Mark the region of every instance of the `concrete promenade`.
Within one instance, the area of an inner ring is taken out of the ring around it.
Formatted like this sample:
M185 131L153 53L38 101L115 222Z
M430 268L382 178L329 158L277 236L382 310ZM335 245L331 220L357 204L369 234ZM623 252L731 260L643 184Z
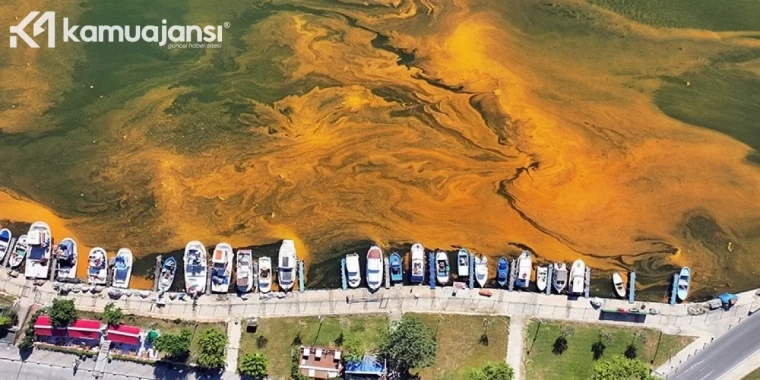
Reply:
M80 310L101 311L111 301L129 313L158 318L230 323L245 317L278 317L362 314L379 314L399 315L406 312L422 312L505 315L512 317L540 318L581 322L649 327L671 334L689 335L698 337L703 349L712 338L719 335L756 309L754 290L739 294L739 302L729 311L718 310L695 316L688 314L688 304L670 306L666 303L642 302L631 304L624 300L606 299L600 309L594 308L586 298L573 299L563 295L549 295L531 292L510 292L506 290L490 289L491 297L480 296L479 289L453 291L453 287L438 287L432 290L423 286L410 286L381 289L373 294L366 289L338 290L308 290L304 293L291 292L281 299L273 298L261 301L255 293L246 300L233 296L222 299L212 296L201 297L194 306L192 301L172 300L165 296L166 305L160 307L155 304L155 292L145 298L134 295L115 300L110 298L105 290L99 294L73 292L64 296L58 295L49 282L37 287L23 278L13 278L0 270L0 292L21 297L22 304L46 304L55 298L73 299ZM658 314L646 316L645 322L633 322L630 315L620 315L614 320L601 320L601 309L621 309L628 310L633 307L646 311L654 309ZM692 344L656 371L663 374L671 372L697 351ZM228 347L228 375L236 366L238 344L231 342ZM522 372L522 352L516 352L516 347L508 352L507 359L511 365L517 364L516 371ZM510 337L511 342L518 337Z

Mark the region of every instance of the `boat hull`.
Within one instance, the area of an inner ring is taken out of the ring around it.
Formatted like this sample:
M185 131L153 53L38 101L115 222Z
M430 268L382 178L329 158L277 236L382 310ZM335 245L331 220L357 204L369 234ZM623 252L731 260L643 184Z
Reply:
M689 267L685 267L680 270L677 289L677 297L680 301L684 301L688 296L690 286L690 282L691 276Z
M368 289L375 290L380 288L383 278L383 272L384 266L382 250L376 246L372 246L367 253L366 276Z
M436 256L436 279L439 285L445 285L449 282L450 274L450 269L448 255L444 252L438 252Z
M488 278L488 274L487 259L484 255L475 259L475 279L481 288L485 287Z
M239 293L249 293L253 287L254 283L253 276L254 272L252 254L251 250L238 250L236 256L236 278L235 282L236 288Z
M395 252L391 254L389 261L390 261L390 265L391 274L390 272L391 280L394 283L403 281L403 267L401 258L399 254Z
M212 259L211 268L212 273L211 288L212 293L219 293L221 294L229 292L232 270L232 263L233 251L231 246L226 243L220 243L216 245Z
M554 270L553 275L552 284L555 290L560 295L564 290L566 286L567 282L567 278L568 274L566 266L563 262L562 264L554 264Z
M186 246L183 259L185 270L184 276L186 292L191 295L199 295L205 293L206 289L208 264L207 261L207 254L205 246L200 241L191 241Z
M52 249L52 239L50 227L45 222L34 222L31 226L27 235L27 242L28 246L26 256L25 277L32 279L47 279L49 276L49 266ZM36 238L40 241L35 241Z
M497 282L500 288L506 285L509 278L509 264L507 259L502 256L499 260L497 267Z
M70 247L71 251L71 255L69 260L63 260L60 258L58 258L57 263L58 267L56 271L56 278L59 280L72 280L76 278L76 272L78 261L78 251L76 242L71 238L64 238L59 245L64 245Z
M547 286L548 268L546 267L541 267L537 269L537 273L536 284L539 291L545 291Z
M615 272L617 273L613 273L612 277L613 287L617 296L623 298L625 297L625 288L624 283L622 277L619 273Z
M261 257L258 259L259 269L258 267L259 273L258 277L259 291L262 293L268 293L271 291L272 277L272 273L271 258L267 257Z
M88 258L88 283L91 285L107 285L108 267L108 259L106 250L99 247L91 248Z
M27 246L27 235L21 235L17 240L10 258L9 259L9 264L12 269L17 268L24 260L26 256Z
M530 283L532 271L532 258L530 252L524 250L519 257L517 263L517 277L515 282L515 286L519 288L528 288Z
M295 281L295 271L297 256L296 257L295 242L292 240L283 240L279 253L278 260L278 284L281 291L288 291L292 289Z
M116 288L125 289L129 287L131 276L133 261L133 257L132 253L129 249L123 248L117 252L116 259L117 266L120 259L124 264L126 269L120 270L115 266L112 286Z
M424 247L419 243L415 243L411 249L411 256L412 256L410 264L410 282L416 284L422 283L424 280L425 267L424 254Z
M10 242L12 238L12 232L8 229L2 229L0 232L0 262L2 262L7 254L10 248Z
M585 265L581 259L574 261L570 273L569 289L569 293L578 295L584 293L585 287Z
M161 271L159 275L160 276L158 288L159 291L164 292L169 291L174 281L176 275L177 265L176 259L170 257L163 262Z
M462 248L457 255L457 277L469 277L469 266L470 256L468 251Z

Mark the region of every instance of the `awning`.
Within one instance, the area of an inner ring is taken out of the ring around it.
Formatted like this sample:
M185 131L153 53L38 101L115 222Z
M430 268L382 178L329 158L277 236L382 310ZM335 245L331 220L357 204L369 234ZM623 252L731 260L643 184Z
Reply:
M360 361L347 361L345 369L345 374L366 375L380 375L384 374L385 367L382 363L378 362L376 357L372 356L366 356Z
M131 345L139 345L140 328L135 326L120 325L118 326L110 325L107 331L107 339L113 342Z
M101 323L97 320L80 319L75 321L72 325L67 328L69 338L97 340L101 339L100 338L100 329Z
M54 329L51 325L49 317L44 315L39 315L34 325L35 335L40 336L44 336L64 337L68 334L65 329Z

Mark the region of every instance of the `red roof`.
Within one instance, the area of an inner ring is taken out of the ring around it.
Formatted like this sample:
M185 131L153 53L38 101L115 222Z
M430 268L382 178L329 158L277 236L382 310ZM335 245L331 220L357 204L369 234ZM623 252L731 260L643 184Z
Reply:
M108 329L107 334L107 339L113 342L126 344L131 345L139 345L139 340L140 328L135 326L120 325L118 326L111 325Z
M51 336L62 337L66 336L66 329L53 329L50 323L49 317L44 315L40 315L37 319L34 326L35 331L35 335L42 336Z
M75 321L75 323L68 327L62 329L52 328L49 317L44 315L39 315L35 323L35 334L41 336L51 336L62 337L67 336L71 338L86 339L96 340L100 338L100 321L82 319Z
M79 319L67 328L69 337L71 338L99 340L100 338L100 321L94 320Z

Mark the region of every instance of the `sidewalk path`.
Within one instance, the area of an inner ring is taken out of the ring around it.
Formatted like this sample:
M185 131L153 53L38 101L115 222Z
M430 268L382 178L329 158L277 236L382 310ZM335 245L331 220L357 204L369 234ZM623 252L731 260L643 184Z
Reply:
M227 332L228 342L226 358L226 367L225 372L233 374L237 373L239 354L242 327L239 319L232 319L227 322Z
M514 370L514 380L521 380L524 378L523 373L523 357L525 337L525 317L521 316L515 316L509 320L509 329L506 361Z

